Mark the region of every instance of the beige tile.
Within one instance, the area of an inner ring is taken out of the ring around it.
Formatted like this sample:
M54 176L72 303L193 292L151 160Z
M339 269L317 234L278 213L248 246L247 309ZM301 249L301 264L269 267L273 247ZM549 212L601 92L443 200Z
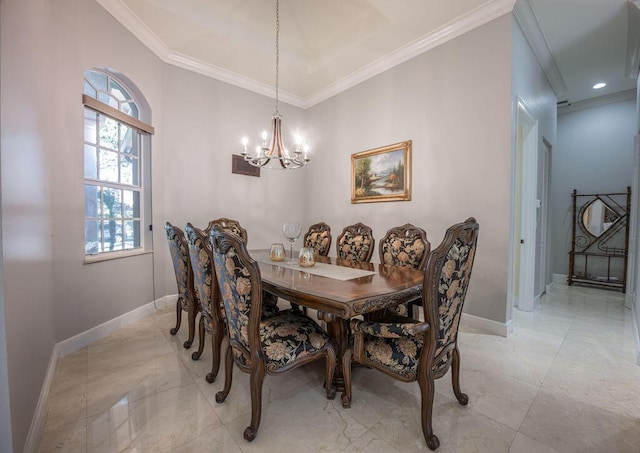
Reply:
M105 412L88 419L87 426L87 447L89 451L96 452L131 451L171 451L223 426L220 420L195 384L172 388L132 402L125 397L118 403ZM219 430L218 434L223 442L230 443L225 430Z
M518 433L515 438L509 450L509 453L559 453L558 451L521 433Z
M342 450L342 453L394 453L399 451L382 439L374 434L370 431L367 432L350 444L349 446Z
M468 406L474 410L492 419L513 429L517 430L525 417L539 389L537 385L530 384L518 379L491 371L492 370L481 371L470 369L466 371L463 367L460 378L461 390L469 396ZM436 391L445 395L457 403L452 387L451 372L436 381Z
M520 432L561 452L622 452L637 453L640 442L640 420L623 416L559 394L541 390L535 400L521 427Z
M479 413L468 406L462 406L437 393L434 400L433 419L433 426L434 434L440 439L440 446L437 452L507 452L517 432ZM421 427L420 404L419 398L411 403L398 408L371 429L372 433L379 436L399 451L406 452L428 451Z
M86 418L77 418L75 422L64 424L58 423L55 427L50 424L46 425L41 437L38 452L41 453L60 452L69 453L82 453L87 452L86 435Z

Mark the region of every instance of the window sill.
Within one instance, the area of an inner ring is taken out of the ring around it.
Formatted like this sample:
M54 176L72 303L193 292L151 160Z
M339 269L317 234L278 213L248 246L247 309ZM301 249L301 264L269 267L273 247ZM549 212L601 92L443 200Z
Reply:
M153 254L153 250L129 250L131 251L126 251L110 252L93 255L85 255L84 264L91 264L99 262L107 261L149 254Z

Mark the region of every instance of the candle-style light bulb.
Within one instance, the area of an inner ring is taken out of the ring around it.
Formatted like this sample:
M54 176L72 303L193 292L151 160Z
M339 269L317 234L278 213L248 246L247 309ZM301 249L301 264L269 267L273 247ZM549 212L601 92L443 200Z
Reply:
M305 144L303 150L304 148L304 161L306 162L310 160L308 157L309 147L309 146Z
M262 133L263 146L266 147L267 145L267 141L268 135L265 129Z
M243 154L247 155L247 151L248 139L246 136L243 136L241 140L241 142L243 146L244 151Z
M259 157L261 156L262 150L260 146L256 146L256 156Z

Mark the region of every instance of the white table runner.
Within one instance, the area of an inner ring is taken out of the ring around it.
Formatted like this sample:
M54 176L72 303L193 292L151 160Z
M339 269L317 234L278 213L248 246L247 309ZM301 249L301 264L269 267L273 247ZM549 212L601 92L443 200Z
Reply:
M310 274L331 278L344 281L376 274L376 272L365 270L316 262L314 266L310 267L303 267L298 264L291 264L286 261L278 262L271 261L269 251L250 251L250 254L253 259L261 263L276 265L280 267L307 272Z

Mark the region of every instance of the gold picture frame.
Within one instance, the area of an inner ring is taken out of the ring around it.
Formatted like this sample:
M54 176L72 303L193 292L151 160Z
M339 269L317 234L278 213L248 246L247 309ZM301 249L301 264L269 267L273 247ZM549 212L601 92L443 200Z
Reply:
M351 204L360 203L398 201L411 201L411 169L412 141L409 140L391 145L352 154L351 159L352 178L351 191Z

